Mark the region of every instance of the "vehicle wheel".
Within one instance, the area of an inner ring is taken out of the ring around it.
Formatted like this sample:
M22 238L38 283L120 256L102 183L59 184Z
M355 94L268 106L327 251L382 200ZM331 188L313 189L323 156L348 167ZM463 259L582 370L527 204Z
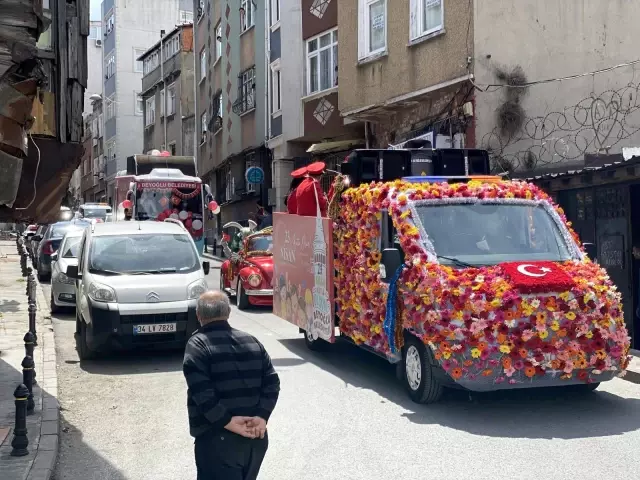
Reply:
M240 279L238 279L236 293L236 301L237 307L241 310L246 310L249 306L249 302L248 297L245 292L242 286L242 283Z
M50 309L51 313L57 313L60 311L60 307L57 306L54 301L54 297L53 290L51 291L50 300Z
M436 379L432 372L433 363L432 356L428 348L419 340L413 336L409 336L403 349L403 357L404 373L403 378L405 385L410 397L414 402L422 404L427 404L436 402L441 396L443 392L443 387L440 381Z
M38 268L37 270L37 277L38 281L42 282L43 281L46 279L45 275L43 273L42 274Z
M77 345L78 353L80 360L87 360L93 357L93 353L89 347L87 343L87 327L85 322L79 319L80 325L80 330L77 341Z
M308 349L312 351L324 351L328 348L329 343L324 340L320 338L314 339L309 331L303 331L305 343Z

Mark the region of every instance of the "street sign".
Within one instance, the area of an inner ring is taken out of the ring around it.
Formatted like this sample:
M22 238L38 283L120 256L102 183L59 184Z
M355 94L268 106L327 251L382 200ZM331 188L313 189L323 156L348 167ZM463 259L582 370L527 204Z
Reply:
M264 181L264 172L261 167L252 166L246 170L245 177L247 183L256 184L262 184Z

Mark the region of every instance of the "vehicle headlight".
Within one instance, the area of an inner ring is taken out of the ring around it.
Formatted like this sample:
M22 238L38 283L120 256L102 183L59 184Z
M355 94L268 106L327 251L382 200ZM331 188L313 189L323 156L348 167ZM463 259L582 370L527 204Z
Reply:
M207 288L207 285L204 279L201 279L191 283L188 287L188 299L198 299L202 294L206 292Z
M262 278L260 274L255 273L250 275L249 276L247 280L250 286L254 288L256 288L260 286L262 282Z
M55 282L64 284L68 284L70 285L75 283L75 280L68 277L65 273L61 272L58 272L54 280Z
M97 283L93 283L89 286L88 293L89 297L93 300L99 302L116 302L116 295L114 290L110 287Z

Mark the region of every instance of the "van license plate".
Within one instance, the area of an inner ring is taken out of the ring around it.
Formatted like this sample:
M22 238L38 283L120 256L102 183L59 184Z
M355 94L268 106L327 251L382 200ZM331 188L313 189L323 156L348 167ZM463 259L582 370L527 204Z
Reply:
M166 333L171 333L176 332L176 323L164 323L160 324L135 325L133 325L133 335L143 334Z

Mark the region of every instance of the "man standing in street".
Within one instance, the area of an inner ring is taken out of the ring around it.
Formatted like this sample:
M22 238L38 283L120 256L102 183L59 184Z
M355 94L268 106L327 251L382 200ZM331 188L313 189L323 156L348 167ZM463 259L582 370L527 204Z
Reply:
M227 294L217 291L209 291L201 295L197 304L197 317L202 327L192 335L187 344L183 364L183 371L188 385L188 399L187 404L191 434L195 439L195 456L198 475L197 480L256 480L268 446L267 423L276 405L280 388L279 378L263 345L251 335L235 329L229 326L230 306Z

